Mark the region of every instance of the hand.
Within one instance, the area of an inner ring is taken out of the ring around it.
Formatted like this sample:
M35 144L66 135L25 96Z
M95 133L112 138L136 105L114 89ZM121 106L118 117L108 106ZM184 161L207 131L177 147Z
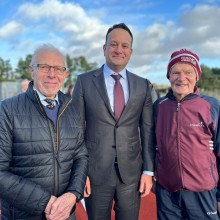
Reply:
M84 197L89 197L91 193L91 187L89 178L87 175L86 183L84 191Z
M44 214L50 214L53 202L54 203L56 199L56 197L52 195L46 207L44 212L46 213Z
M152 176L146 174L142 174L140 182L140 186L139 191L141 193L141 197L145 197L146 196L150 193L153 183Z
M218 214L220 217L220 202L217 202L217 208Z
M66 193L61 196L57 198L56 199L52 204L51 206L50 213L48 214L46 214L46 219L49 220L64 220L68 219L69 216L72 209L76 202L76 196L72 193Z

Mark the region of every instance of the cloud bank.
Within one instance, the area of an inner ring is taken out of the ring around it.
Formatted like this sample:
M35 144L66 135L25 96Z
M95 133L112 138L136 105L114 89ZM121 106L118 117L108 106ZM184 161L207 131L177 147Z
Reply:
M43 43L51 43L55 45L65 53L73 57L82 55L86 57L89 62L96 62L100 65L104 64L104 58L102 49L105 39L105 35L108 28L115 23L124 22L132 29L134 36L133 55L129 64L128 69L141 76L149 78L153 82L166 83L165 73L167 64L171 53L175 50L183 48L187 48L199 54L200 57L204 64L213 65L212 61L217 61L220 57L220 29L217 27L220 20L220 7L211 5L207 2L192 6L188 4L182 5L178 12L178 16L164 19L164 15L152 14L150 23L148 22L144 13L134 14L130 11L129 18L133 17L135 22L126 22L126 19L113 14L114 10L110 12L110 8L97 7L97 9L84 9L82 5L72 2L63 2L56 0L46 0L36 3L25 3L20 5L12 19L8 19L0 28L0 41L4 43L5 55L10 54L10 59L15 60L28 54L32 53L37 46ZM136 0L136 6L139 7L142 3L147 1ZM141 25L136 25L138 19L141 19ZM152 7L153 3L151 5L149 1L147 7ZM4 58L3 53L0 53L0 57ZM112 19L108 19L111 15ZM164 77L164 81L160 79Z

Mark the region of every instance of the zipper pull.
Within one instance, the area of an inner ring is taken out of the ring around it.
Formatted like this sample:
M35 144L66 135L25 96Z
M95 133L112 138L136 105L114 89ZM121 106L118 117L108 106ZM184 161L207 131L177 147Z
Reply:
M178 102L176 111L178 112L180 107L180 103Z
M55 158L58 164L59 168L61 168L61 165L57 154L55 154Z

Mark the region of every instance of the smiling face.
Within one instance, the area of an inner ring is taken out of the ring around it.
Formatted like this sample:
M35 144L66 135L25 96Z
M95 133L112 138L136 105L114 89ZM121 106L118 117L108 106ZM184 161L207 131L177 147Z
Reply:
M103 46L104 54L105 58L106 56L106 62L109 67L114 71L118 73L119 72L125 68L130 59L132 53L132 49L131 47L132 43L132 39L128 32L125 30L120 28L116 28L109 33L107 37L107 41L105 45Z
M66 77L70 74L69 73L68 71L63 72L63 74L57 74L53 67L49 69L48 73L43 72L40 68L36 67L30 67L30 69L34 83L34 88L48 98L52 98L53 99L58 92L62 86ZM54 51L45 50L40 52L36 55L35 62L34 64L46 64L50 66L58 66L65 67L65 61L63 57L58 52Z
M194 68L194 67L189 64L185 63L176 63L171 69L169 81L170 81L174 96L176 97L178 101L182 100L183 98L189 94L194 92L194 90L196 83L197 79L196 78L196 72Z

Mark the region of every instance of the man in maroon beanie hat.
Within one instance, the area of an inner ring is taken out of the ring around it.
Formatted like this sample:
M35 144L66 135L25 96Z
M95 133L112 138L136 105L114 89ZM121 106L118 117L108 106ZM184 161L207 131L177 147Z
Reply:
M170 81L171 87L166 96L159 99L154 103L154 114L156 138L156 163L155 176L156 182L157 214L159 220L179 220L188 219L192 220L205 219L219 219L220 203L220 186L219 182L220 160L220 105L217 99L199 93L196 83L201 77L202 73L199 63L199 56L185 48L172 53L167 70L167 77Z

